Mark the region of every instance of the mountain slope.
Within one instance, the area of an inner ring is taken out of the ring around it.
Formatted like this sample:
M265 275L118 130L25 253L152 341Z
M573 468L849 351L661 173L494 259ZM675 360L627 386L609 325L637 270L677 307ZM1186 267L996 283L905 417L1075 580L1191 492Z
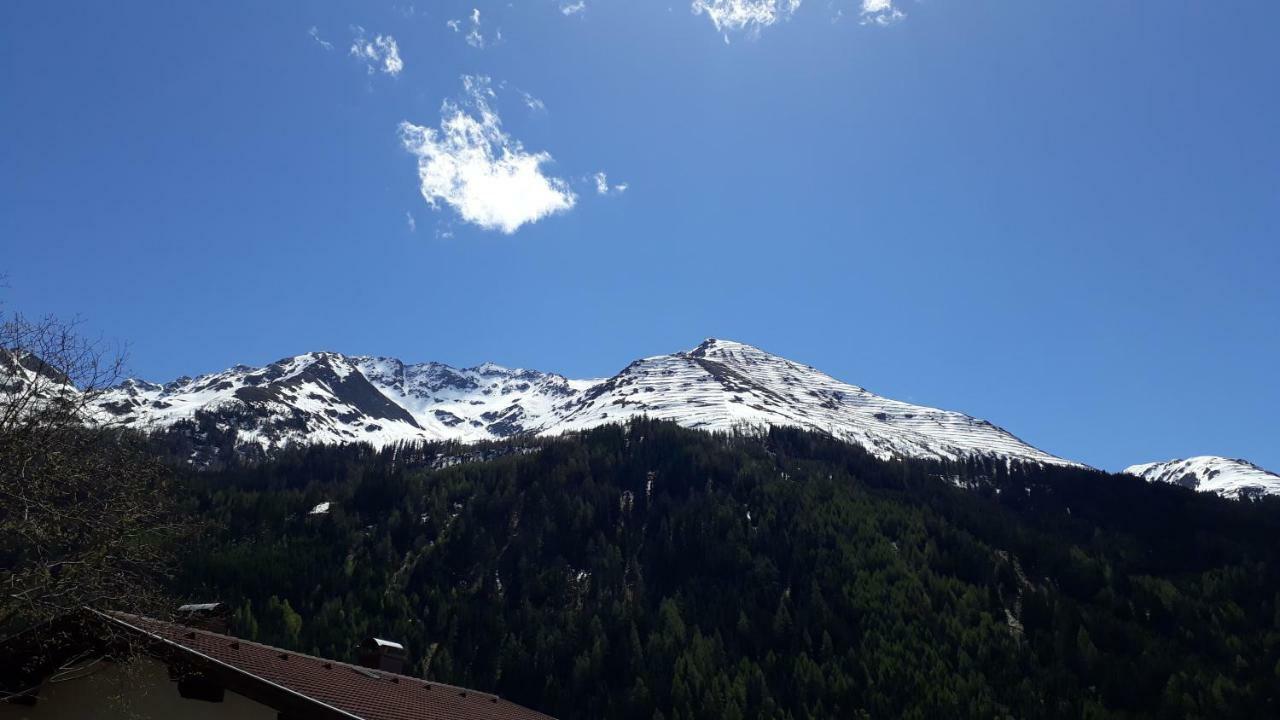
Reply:
M1272 473L1244 460L1213 456L1198 456L1190 458L1134 465L1122 471L1151 481L1175 484L1202 492L1209 492L1230 498L1253 497L1264 495L1280 495L1280 475Z
M862 446L880 458L901 457L957 459L972 455L991 455L1052 464L1071 464L1028 445L996 425L956 412L933 409L881 397L859 387L841 382L817 370L738 342L710 339L691 351L642 359L562 406L563 416L556 430L579 430L641 414L699 429L728 430L735 426L793 426L824 432Z
M471 441L495 439L541 430L548 419L555 417L555 406L600 381L571 381L557 374L521 369L509 369L489 362L473 368L456 369L437 362L408 365L394 358L372 357L355 357L354 361L362 373L387 397L413 415L426 438Z
M352 360L336 353L320 352L283 359L259 369L241 366L195 378L181 378L161 386L132 379L104 394L96 403L103 421L144 430L164 429L186 420L203 419L237 435L238 442L273 447L289 444L367 442L378 445L419 436L424 432L411 413L389 399L367 379Z
M206 517L229 529L194 545L178 588L182 596L231 598L236 632L257 632L261 641L342 659L352 652L351 638L381 633L405 645L412 674L491 692L568 720L918 718L1148 719L1277 717L1275 616L1280 607L1280 513L1259 504L1227 502L1134 478L1069 467L977 463L957 466L959 488L937 480L935 465L916 461L888 464L817 434L784 428L755 438L725 439L655 421L639 420L554 439L527 455L522 440L494 444L499 460L440 469L397 452L345 447L286 451L260 465L187 475Z
M1075 465L1030 446L999 427L967 415L895 401L839 381L815 369L740 343L711 338L692 350L637 360L607 380L571 380L557 374L486 364L461 370L440 363L406 364L394 358L315 353L285 359L261 368L238 366L225 371L159 385L132 380L106 394L98 403L102 419L129 427L156 430L194 419L235 434L237 444L254 444L267 449L293 444L367 442L380 446L399 441L439 440L480 441L523 435L556 435L642 415L671 420L690 428L723 431L741 427L794 426L823 432L862 446L879 458L908 457L952 460L977 455L1051 464Z

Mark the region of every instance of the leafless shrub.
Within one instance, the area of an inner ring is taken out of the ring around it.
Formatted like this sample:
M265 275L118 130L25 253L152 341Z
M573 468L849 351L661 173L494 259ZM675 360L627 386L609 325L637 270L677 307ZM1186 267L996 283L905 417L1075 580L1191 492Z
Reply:
M0 640L87 606L147 611L163 604L157 579L166 570L173 541L188 532L190 524L177 518L172 500L170 471L146 454L140 439L96 422L94 403L104 390L120 380L124 355L98 341L86 340L73 324L50 318L32 321L20 316L0 317Z

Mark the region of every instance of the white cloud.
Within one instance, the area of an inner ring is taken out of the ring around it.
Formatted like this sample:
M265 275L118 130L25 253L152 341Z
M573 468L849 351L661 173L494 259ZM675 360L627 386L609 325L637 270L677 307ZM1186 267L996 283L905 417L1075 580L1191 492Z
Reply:
M761 28L770 26L782 19L789 18L800 6L801 0L693 0L692 7L694 14L706 14L711 20L718 31L726 33L724 40L728 41L727 31L748 31L757 34Z
M905 18L905 13L896 7L893 0L862 0L860 11L862 19L860 23L864 25L871 24L885 26Z
M332 43L321 38L317 26L313 26L309 29L308 33L322 48L328 51L333 49L333 45Z
M378 70L396 77L402 70L404 66L399 54L398 46L394 38L389 35L377 35L372 40L366 39L364 28L355 25L352 29L356 36L350 49L350 55L362 60L366 65L367 71L371 74Z
M469 27L464 38L467 43L473 47L480 49L484 48L489 42L483 34L482 29L481 15L479 9L474 8L466 21L458 19L447 20L446 24L453 32L458 33L462 32L464 22L469 22ZM502 37L501 29L495 31L494 40L501 41Z
M417 157L421 195L434 208L443 202L455 210L462 219L483 228L511 234L524 225L572 208L577 199L565 180L543 174L542 165L553 160L547 152L531 153L503 130L500 119L489 103L494 96L487 76L464 76L465 97L459 102L447 101L442 105L439 130L403 122L398 126L404 148Z
M530 111L534 113L541 113L546 111L545 103L540 99L525 91L520 91L521 96L523 101Z
M406 219L407 226L410 232L416 232L416 220L411 212L406 211L405 215Z
M583 12L586 8L585 0L579 0L576 2L562 2L560 6L561 13L568 16Z
M617 184L610 186L606 173L602 171L594 174L591 178L594 183L597 193L601 195L620 194L625 192L628 188L628 184L624 183Z
M478 9L473 8L471 18L471 29L466 36L466 42L473 47L480 48L484 47L485 41L480 30L481 26L480 13Z

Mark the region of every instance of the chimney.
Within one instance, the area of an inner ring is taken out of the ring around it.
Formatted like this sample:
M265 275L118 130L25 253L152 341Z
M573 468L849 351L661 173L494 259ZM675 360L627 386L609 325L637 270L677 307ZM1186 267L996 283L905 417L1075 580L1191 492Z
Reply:
M179 623L192 628L221 633L226 633L228 629L229 615L227 606L219 601L209 603L187 604L178 608L175 619Z
M377 670L381 670L402 675L406 659L406 654L404 646L397 642L376 638L368 638L361 643L359 650L359 661L362 666Z

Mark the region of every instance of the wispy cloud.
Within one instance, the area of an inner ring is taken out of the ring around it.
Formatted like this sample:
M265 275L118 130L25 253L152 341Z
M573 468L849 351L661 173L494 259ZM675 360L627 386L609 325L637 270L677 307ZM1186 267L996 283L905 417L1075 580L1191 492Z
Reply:
M466 40L469 45L478 48L483 48L485 43L484 37L481 33L481 26L480 11L474 8L471 15L471 29L466 36Z
M416 232L417 227L416 224L416 220L411 212L406 211L405 216L408 229L410 233Z
M396 77L403 70L404 64L399 54L398 46L394 38L389 35L378 35L371 39L366 38L364 27L354 26L352 30L356 36L350 48L349 54L365 63L367 70L370 74L379 71Z
M586 8L586 4L585 0L579 0L576 2L561 2L560 6L560 10L562 14L569 16L583 12Z
M529 152L502 128L501 120L490 104L494 96L489 78L481 76L463 76L465 92L462 100L443 102L439 129L401 122L399 132L404 148L417 157L421 195L433 207L446 203L464 220L485 229L511 234L524 225L575 207L576 197L565 180L544 174L542 165L553 160L547 152Z
M482 30L481 14L478 8L474 8L466 20L454 19L446 21L446 25L455 33L463 33L464 23L467 28L464 38L469 45L478 49L483 49L489 42ZM497 30L492 39L501 41L501 30Z
M725 41L729 42L728 31L745 31L752 34L758 34L761 29L772 25L780 20L789 18L800 6L802 0L693 0L692 7L693 14L706 14L717 30L725 34Z
M317 43L325 50L329 51L333 49L333 45L332 43L321 38L317 26L311 26L308 31L308 33L313 39Z
M622 183L610 185L606 173L602 171L594 174L591 178L599 195L608 195L625 193L629 186L627 183Z
M894 5L894 0L861 0L861 24L865 25L872 24L885 26L905 18L905 13Z
M520 91L521 98L528 109L534 113L542 113L546 111L545 103L540 99L525 91Z

